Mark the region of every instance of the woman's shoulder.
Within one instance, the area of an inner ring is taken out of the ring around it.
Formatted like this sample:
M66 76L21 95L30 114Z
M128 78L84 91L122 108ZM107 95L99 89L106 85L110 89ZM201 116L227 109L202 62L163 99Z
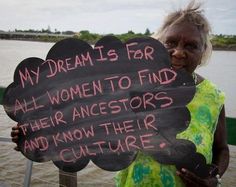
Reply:
M196 82L197 87L198 86L203 85L207 86L206 85L216 89L218 89L217 85L213 83L213 82L206 78L198 74L196 74L197 79Z
M225 98L225 93L221 90L219 89L217 85L208 79L207 79L202 76L198 74L197 75L197 85L196 85L199 91L207 93L207 95L212 94L213 94L218 97L217 98L222 100L223 102Z

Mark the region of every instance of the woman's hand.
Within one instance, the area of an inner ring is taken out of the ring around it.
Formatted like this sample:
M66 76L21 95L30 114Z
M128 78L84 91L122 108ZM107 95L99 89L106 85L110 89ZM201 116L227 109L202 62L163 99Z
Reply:
M203 179L195 175L195 174L184 168L182 168L181 171L178 171L176 172L178 176L182 179L186 186L187 187L216 187L218 182L216 177L215 176L209 177L205 179Z
M19 151L18 143L19 141L19 132L20 134L19 128L19 124L15 125L17 126L12 127L11 135L12 141L13 142L17 144L17 145L14 149L17 151Z

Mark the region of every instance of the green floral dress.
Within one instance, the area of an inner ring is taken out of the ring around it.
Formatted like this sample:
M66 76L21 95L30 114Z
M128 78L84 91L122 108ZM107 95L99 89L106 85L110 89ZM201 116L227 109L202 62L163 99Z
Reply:
M187 106L190 112L191 116L191 121L189 127L184 131L177 135L177 138L182 139L186 139L192 141L196 146L198 152L205 156L207 163L211 163L212 159L212 147L214 138L214 134L216 127L219 115L223 105L225 98L224 93L218 90L215 85L208 80L203 80L200 84L196 86L196 93L193 99ZM142 153L139 153L136 159L128 168L121 171L117 174L115 179L117 187L180 187L185 186L181 180L176 174L176 170L175 166L171 165L167 165L161 164L156 161L150 156L148 156Z

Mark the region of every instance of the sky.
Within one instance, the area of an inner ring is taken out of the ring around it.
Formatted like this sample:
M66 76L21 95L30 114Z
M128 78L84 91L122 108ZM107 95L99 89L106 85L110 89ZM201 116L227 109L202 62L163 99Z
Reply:
M144 33L147 28L152 32L154 32L160 27L164 17L170 12L186 6L190 0L0 0L0 30L6 31L18 29L25 30L31 29L38 30L46 29L50 28L51 31L71 31L78 32L82 30L88 30L92 33L107 34L111 33L118 34L125 33L131 30L136 33ZM202 7L206 16L211 24L212 28L213 34L232 34L236 35L236 0L202 0Z

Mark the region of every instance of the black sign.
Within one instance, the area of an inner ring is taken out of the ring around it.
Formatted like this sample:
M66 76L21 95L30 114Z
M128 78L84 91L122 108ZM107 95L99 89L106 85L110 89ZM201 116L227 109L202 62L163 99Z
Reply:
M192 99L195 93L195 88L192 77L182 70L176 73L171 67L168 53L160 42L151 38L136 38L124 43L112 36L106 36L97 42L93 48L84 41L72 38L63 40L55 44L50 50L45 60L33 57L23 60L15 70L14 81L6 90L4 96L4 108L10 118L20 123L21 134L19 145L21 152L28 158L34 161L41 162L52 160L59 169L74 172L83 169L91 159L99 167L109 171L117 171L128 167L134 160L139 150L151 155L159 162L166 164L174 164L179 168L184 167L202 176L207 176L208 167L203 156L197 153L194 144L186 140L176 139L176 135L188 127L190 119L190 115L186 106Z

